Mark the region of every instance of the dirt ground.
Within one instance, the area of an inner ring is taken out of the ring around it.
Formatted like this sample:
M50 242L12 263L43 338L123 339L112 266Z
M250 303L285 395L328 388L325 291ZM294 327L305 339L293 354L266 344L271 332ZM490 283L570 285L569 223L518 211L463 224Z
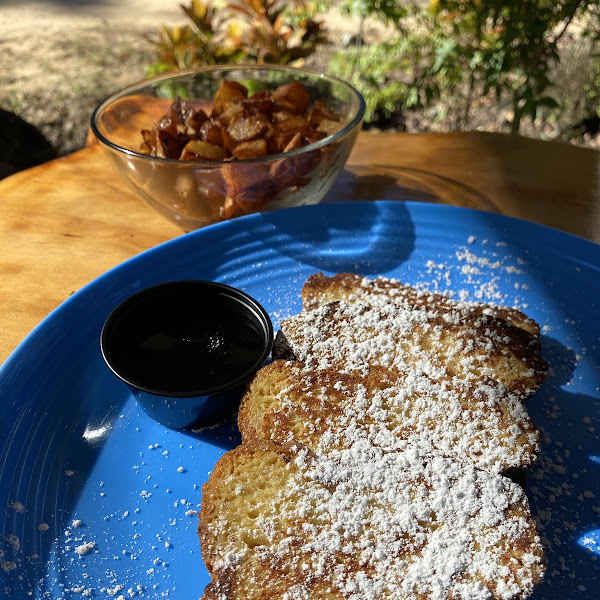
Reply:
M44 1L0 0L0 53L3 58L0 70L0 109L14 113L37 128L61 156L84 146L92 111L103 99L121 88L144 78L146 65L153 60L151 38L162 24L187 23L179 3L189 4L187 0L48 0ZM334 8L324 19L334 49L345 37L358 31L358 21L341 17ZM436 121L435 108L410 115L399 127L410 131L441 130L450 126ZM505 119L501 107L484 107L476 124L477 129L501 130ZM326 53L319 53L309 60L308 66L322 68L326 67ZM367 24L365 38L378 34L376 24ZM524 133L538 136L539 132L525 130ZM552 137L553 131L547 131L541 137Z

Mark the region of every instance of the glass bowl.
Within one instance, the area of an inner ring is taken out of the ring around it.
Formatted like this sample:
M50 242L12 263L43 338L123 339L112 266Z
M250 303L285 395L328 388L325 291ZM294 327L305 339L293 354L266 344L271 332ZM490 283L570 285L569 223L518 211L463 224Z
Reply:
M196 229L216 222L254 212L319 203L343 168L361 127L365 108L364 100L352 86L332 76L305 69L274 65L221 65L176 72L149 79L130 86L110 97L97 107L92 116L91 128L113 166L139 195L151 206L163 215L186 230ZM298 82L305 88L310 98L310 107L317 100L339 117L338 131L315 142L296 149L255 158L229 159L214 161L163 158L146 154L142 150L144 139L141 130L148 130L167 113L174 99L179 97L211 116L215 94L224 80L240 83L248 89L248 96L267 90L271 93L280 86Z

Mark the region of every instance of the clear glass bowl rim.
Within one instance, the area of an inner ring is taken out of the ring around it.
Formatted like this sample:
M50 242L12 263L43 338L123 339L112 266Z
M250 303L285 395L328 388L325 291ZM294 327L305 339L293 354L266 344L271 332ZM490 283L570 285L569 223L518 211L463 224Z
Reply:
M106 146L118 152L137 158L167 164L206 166L216 167L224 164L239 163L261 163L296 156L320 148L343 138L362 122L366 107L364 99L360 93L351 85L343 80L331 75L315 70L298 67L290 67L286 65L258 64L241 64L216 65L187 69L163 74L137 82L126 87L104 100L93 112L91 118L91 129L97 139ZM235 71L237 70L249 70L253 71L272 70L294 73L294 72L317 77L333 82L347 89L356 99L358 104L355 116L341 129L334 134L323 139L295 150L284 153L273 154L261 157L231 161L189 161L151 156L125 148L113 142L100 132L97 123L99 116L114 102L133 93L141 88L148 87L169 79L176 79L196 73L212 71Z

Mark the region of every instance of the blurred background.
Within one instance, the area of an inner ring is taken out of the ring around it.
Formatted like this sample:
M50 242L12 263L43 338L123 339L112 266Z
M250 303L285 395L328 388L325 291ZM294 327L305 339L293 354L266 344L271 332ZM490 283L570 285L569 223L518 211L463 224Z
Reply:
M412 2L389 0L99 0L0 1L0 177L56 156L67 154L85 146L91 112L105 97L129 84L159 73L196 66L230 62L271 62L306 66L329 72L354 84L367 100L365 129L373 132L389 130L413 132L467 130L505 132L596 147L600 144L600 59L599 50L600 1L554 0L424 0Z

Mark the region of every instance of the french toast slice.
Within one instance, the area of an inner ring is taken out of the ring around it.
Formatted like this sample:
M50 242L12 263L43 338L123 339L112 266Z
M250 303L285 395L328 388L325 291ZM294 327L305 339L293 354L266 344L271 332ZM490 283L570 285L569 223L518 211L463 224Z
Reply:
M381 367L371 367L365 376L357 372L341 374L332 369L308 371L299 363L277 360L259 370L252 379L242 400L238 414L238 425L244 442L259 439L285 444L300 442L318 455L349 448L359 438L368 441L385 452L395 452L410 445L418 447L422 456L440 454L458 461L467 461L484 470L499 472L529 467L536 459L540 444L539 433L520 400L491 379L478 382L447 378L437 381L413 372L398 374Z
M509 307L478 302L469 302L457 301L447 296L418 289L391 278L381 277L370 279L354 273L339 273L329 277L320 272L310 276L306 281L301 291L303 310L310 310L336 300L374 302L383 297L394 303L402 305L428 307L443 310L459 311L474 315L489 315L503 319L515 326L525 330L535 337L539 337L540 329L538 324L519 310Z
M274 344L273 357L301 361L308 369L331 368L346 372L371 366L383 366L400 373L412 370L426 374L431 378L456 377L464 379L478 379L488 377L503 384L510 392L524 398L534 393L544 380L548 366L542 356L540 343L534 336L502 319L489 315L465 314L459 311L437 310L430 307L398 305L390 302L377 303L335 301L309 311L304 311L282 322Z
M221 456L204 487L199 527L202 555L213 581L204 590L203 600L265 600L270 599L309 600L411 600L467 598L509 600L526 598L544 576L544 552L522 488L501 475L489 473L442 457L424 461L413 448L389 454L357 442L351 449L325 458L300 447L286 448L272 442L250 441Z

